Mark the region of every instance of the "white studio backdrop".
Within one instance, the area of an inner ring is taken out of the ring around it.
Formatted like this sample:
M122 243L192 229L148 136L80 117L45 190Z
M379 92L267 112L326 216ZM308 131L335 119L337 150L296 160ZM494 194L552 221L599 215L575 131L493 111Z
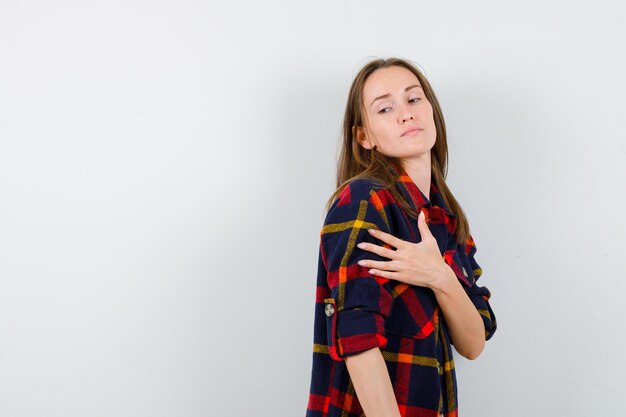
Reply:
M614 414L625 387L624 333L626 257L622 254L626 206L625 75L623 5L617 1L431 2L409 1L254 1L222 3L199 1L0 1L0 417L177 417L302 416L305 412L311 368L315 282L323 207L333 188L339 132L349 85L358 68L372 57L400 56L417 62L434 87L446 117L450 153L449 184L468 216L484 272L480 282L490 289L499 329L475 362L457 357L461 417L594 416Z

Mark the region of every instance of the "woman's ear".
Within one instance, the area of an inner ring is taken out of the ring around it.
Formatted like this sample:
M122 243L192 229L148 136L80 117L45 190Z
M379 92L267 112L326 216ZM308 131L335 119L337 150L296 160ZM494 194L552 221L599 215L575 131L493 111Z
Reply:
M371 143L367 137L364 130L361 126L353 126L352 128L353 134L360 145L364 147L365 149L369 149L373 148Z

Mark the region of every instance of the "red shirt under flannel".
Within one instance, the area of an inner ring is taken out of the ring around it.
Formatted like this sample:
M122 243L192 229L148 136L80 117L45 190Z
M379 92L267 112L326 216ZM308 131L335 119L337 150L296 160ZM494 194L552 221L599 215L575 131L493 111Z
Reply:
M357 179L347 185L333 203L326 217L321 233L315 309L313 357L307 417L359 417L364 415L345 364L344 357L379 346L387 366L401 415L405 417L457 417L457 387L450 334L433 291L427 287L414 286L371 275L368 268L357 265L359 259L389 260L355 246L362 241L384 244L366 232L370 228L378 229L410 242L421 242L417 221L407 216L384 186L373 180ZM397 188L414 207L425 212L428 226L437 241L444 260L450 265L483 319L487 341L496 330L496 320L489 303L490 291L486 288L475 283L482 271L474 258L476 247L472 237L461 245L452 238L458 220L447 208L435 185L431 181L430 202L413 182L403 168L394 167L400 175Z

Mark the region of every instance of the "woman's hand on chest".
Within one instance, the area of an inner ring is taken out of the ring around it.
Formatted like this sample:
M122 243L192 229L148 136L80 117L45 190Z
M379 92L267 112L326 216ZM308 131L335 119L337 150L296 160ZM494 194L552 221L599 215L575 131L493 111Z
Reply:
M387 261L361 260L357 263L364 267L370 268L370 274L410 284L434 289L440 286L442 282L448 281L454 277L454 273L441 255L437 241L430 231L426 222L423 211L421 211L418 218L418 227L422 240L418 243L414 243L403 240L382 231L373 229L368 230L374 237L384 242L384 246L363 242L357 245L360 249L369 251L391 260Z

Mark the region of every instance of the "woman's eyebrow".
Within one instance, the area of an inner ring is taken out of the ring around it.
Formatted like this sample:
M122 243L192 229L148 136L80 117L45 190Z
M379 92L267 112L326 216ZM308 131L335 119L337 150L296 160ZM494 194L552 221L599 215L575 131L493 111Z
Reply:
M387 93L385 94L375 98L370 105L370 106L377 100L389 97L391 93ZM417 85L412 85L406 88L405 87L405 92L410 90L414 88L421 88L421 86L416 84Z

